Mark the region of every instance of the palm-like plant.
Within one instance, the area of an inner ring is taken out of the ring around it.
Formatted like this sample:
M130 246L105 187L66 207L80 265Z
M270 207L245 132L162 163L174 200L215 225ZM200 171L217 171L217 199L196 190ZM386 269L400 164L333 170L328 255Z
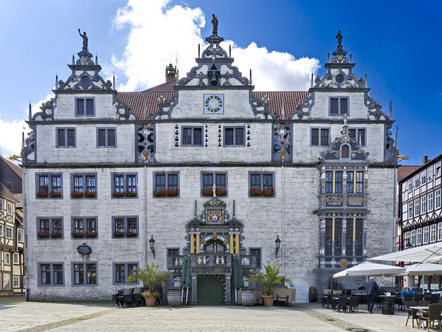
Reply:
M279 276L280 269L280 265L275 264L273 265L264 265L265 273L257 269L253 270L250 275L250 280L255 281L259 283L264 287L264 291L265 295L269 295L269 296L273 295L274 290L278 285L286 282L290 284L291 283L290 279L285 276Z
M131 282L138 280L142 281L149 289L153 289L159 285L163 286L167 282L171 275L168 271L158 271L159 266L152 262L151 266L147 265L144 270L139 268L134 269L133 273L128 277L128 281Z

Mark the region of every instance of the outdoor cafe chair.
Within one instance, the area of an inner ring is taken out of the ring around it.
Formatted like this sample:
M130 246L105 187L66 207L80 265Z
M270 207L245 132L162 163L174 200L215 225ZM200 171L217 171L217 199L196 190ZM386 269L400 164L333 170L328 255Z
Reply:
M359 302L359 297L357 296L351 296L349 300L349 313L350 311L352 312L359 311L359 306L358 308Z
M418 329L421 324L421 322L426 321L427 325L427 331L429 331L430 323L434 329L434 322L437 321L439 325L438 325L440 329L441 327L441 318L442 304L431 304L429 305L429 309L428 311L424 311L420 310L419 313Z
M142 306L144 301L141 295L142 289L143 288L138 287L133 289L133 302L134 306Z
M418 302L424 300L424 295L422 294L416 294L414 297L414 301Z
M345 312L347 311L348 302L347 304L348 299L347 296L340 296L338 299L337 310L340 312L342 308L343 312Z
M418 305L417 304L417 302L413 301L406 301L405 303L405 307L408 314L407 320L405 325L406 327L410 318L412 319L412 325L414 329L414 321L415 319L417 324L418 320L418 312L415 310L413 310L409 307Z
M439 302L440 298L440 293L436 293L432 294L430 302L432 304L437 304Z
M134 288L129 288L124 290L123 295L124 306L126 307L130 307L134 306L134 302L133 295Z
M413 295L409 293L403 295L404 301L405 302L409 301L413 301Z
M419 307L420 306L428 306L430 303L430 301L424 300L420 301L417 301Z

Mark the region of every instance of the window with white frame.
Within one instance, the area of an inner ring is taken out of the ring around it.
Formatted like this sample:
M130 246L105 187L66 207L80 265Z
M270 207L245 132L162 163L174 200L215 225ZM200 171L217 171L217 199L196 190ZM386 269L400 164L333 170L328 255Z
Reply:
M427 202L426 201L426 197L425 195L420 198L421 200L421 212L422 214L426 213Z
M0 211L3 211L4 207L3 204L3 200L4 199L0 198Z
M440 177L441 175L441 166L439 163L437 166L436 164L435 171L435 177Z
M431 226L430 224L430 242L435 242L437 238L437 232L436 234L437 226L436 224L432 224Z
M0 282L2 281L2 283L1 285L3 290L10 290L11 288L11 276L9 272L7 273L0 273ZM2 275L3 277L3 281L1 279Z
M72 148L76 147L76 132L75 128L56 128L56 133L57 137L56 142L56 147L59 148Z
M427 195L428 199L428 211L432 211L433 209L433 192L432 192Z
M4 260L5 265L10 265L11 263L11 256L9 252L5 252L5 262Z
M349 115L348 106L348 97L332 97L331 99L330 97L330 102L329 115L342 115L346 114Z
M13 239L13 228L10 227L6 227L5 230L5 234L6 238L11 239Z
M16 288L20 288L20 276L13 276L13 287Z
M435 191L435 209L437 209L441 207L441 189L439 189Z
M429 241L429 226L425 226L424 228L423 226L423 237L422 242L423 244L427 244Z
M418 198L414 200L414 216L418 216L420 213L420 199Z
M420 185L419 175L418 177L417 175L414 179L414 188L415 188L417 189Z
M410 233L412 232L405 232L403 236L403 241L406 246L409 242L411 245L410 235L411 235Z
M7 202L7 214L12 215L13 213L13 204L11 202Z
M422 243L422 228L418 228L416 231L416 245L421 245Z
M0 237L3 237L4 233L4 227L1 223L0 225Z
M116 129L114 128L97 128L97 147L100 148L110 148L110 147L114 148L117 146L116 143Z
M359 145L364 146L366 145L366 129L364 128L350 128L349 130L349 134L350 138L354 139Z
M425 170L422 174L421 172L421 185L427 184L426 183L427 179L426 175L427 176L426 172Z
M19 253L13 253L13 263L14 265L18 265L20 264Z
M38 263L38 286L60 286L64 285L63 263Z
M72 262L73 286L86 285L97 285L97 264L93 262L86 262L88 263L80 262Z
M428 168L427 173L428 171L428 176L427 181L429 182L433 181L433 176L434 172L433 169L433 165L432 165Z
M438 234L437 239L438 241L442 241L442 222L439 222L438 225Z
M413 188L413 183L411 179L408 181L408 189L410 192Z
M413 202L410 201L408 204L408 218L411 218L409 219L413 218Z
M17 230L17 241L23 243L24 241L24 230L20 228L20 229Z
M411 230L410 233L410 244L414 246L416 245L416 232L415 230Z
M129 275L131 275L134 270L138 267L138 263L113 263L114 278L113 279L114 284L133 284L138 282L136 281L132 282L128 282L127 279Z

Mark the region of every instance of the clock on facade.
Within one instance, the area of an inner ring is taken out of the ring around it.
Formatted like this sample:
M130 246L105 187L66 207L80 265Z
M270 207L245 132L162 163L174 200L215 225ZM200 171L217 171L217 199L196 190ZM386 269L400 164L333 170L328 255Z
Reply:
M216 94L218 95L204 95L204 113L208 114L212 114L214 113L219 114L223 114L224 108L224 95L220 94Z

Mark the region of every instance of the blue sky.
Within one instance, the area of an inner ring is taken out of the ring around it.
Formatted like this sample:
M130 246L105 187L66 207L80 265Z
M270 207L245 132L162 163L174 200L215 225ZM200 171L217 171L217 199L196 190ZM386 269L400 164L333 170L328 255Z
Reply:
M117 0L94 1L82 0L2 0L0 4L0 58L2 65L2 78L0 82L0 154L6 156L19 153L23 123L27 118L28 103L32 103L34 112L38 111L38 105L50 96L57 75L65 81L71 72L67 66L81 49L82 41L77 30L86 31L89 38L89 51L98 57L105 79L117 76L117 88L121 91L136 91L164 83L164 66L177 60L181 77L194 65L198 43L204 44L204 38L212 33L211 16L214 12L219 20L218 34L230 41L235 64L247 77L250 67L253 71L253 82L258 90L307 90L311 73L323 75L327 54L336 49L336 33L341 29L344 49L351 53L356 66L354 72L358 78L367 74L372 97L379 101L387 112L390 99L393 104L393 117L396 121L393 132L399 127L399 151L410 158L405 164L420 164L425 154L431 159L442 153L438 139L442 126L442 67L438 64L442 59L442 1L352 1L240 0L191 0L185 1L151 0L147 1Z

